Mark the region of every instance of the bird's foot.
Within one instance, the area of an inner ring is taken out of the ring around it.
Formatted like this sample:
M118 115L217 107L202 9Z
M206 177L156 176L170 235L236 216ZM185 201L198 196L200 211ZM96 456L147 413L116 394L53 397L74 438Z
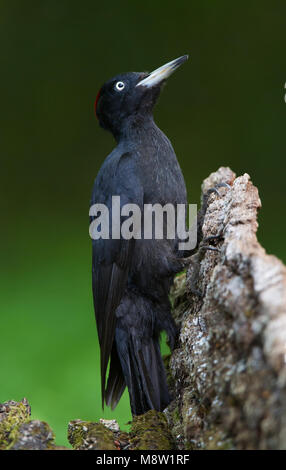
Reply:
M209 245L202 245L201 247L200 245L199 251L202 250L208 250L213 251L220 252L220 249L216 247Z
M189 284L190 286L190 290L191 294L195 295L200 298L200 299L204 297L204 292L198 289L197 288L198 277L200 268L200 261L203 257L204 254L207 250L215 252L220 252L220 249L216 247L208 245L201 245L198 251L197 256L198 259L192 264L194 264L194 270L191 276ZM193 260L189 261L193 262Z
M184 259L185 263L193 264L193 272L191 276L189 284L190 286L190 290L191 294L195 295L200 298L204 297L204 292L198 289L197 288L197 282L199 274L200 267L200 263L203 258L205 253L207 250L215 252L220 253L220 248L210 245L204 243L210 241L221 239L223 235L219 234L218 235L207 237L202 241L204 242L200 246L196 254L190 257Z
M205 253L207 250L216 252L220 253L220 249L217 247L209 244L209 243L222 241L223 235L222 230L219 234L213 235L207 237L203 239L196 253L189 256L180 260L184 268L189 265L193 265L193 272L191 276L189 284L190 286L190 292L200 298L204 297L204 292L203 292L196 288L197 284L198 274L199 276L200 263L203 258ZM207 205L209 197L212 193L216 193L220 197L221 195L218 189L222 187L229 189L232 187L227 183L218 183L217 185L207 190L204 195L204 199L201 213L202 213L202 221L207 209Z
M223 238L223 234L221 231L220 233L206 237L203 240L203 242L206 243L214 241L221 241Z
M217 247L209 244L209 242L218 242L223 240L223 235L221 231L220 233L216 235L212 235L204 238L200 247L199 250L207 250L220 252L220 248Z
M207 190L206 194L207 198L210 194L215 192L218 196L221 196L220 191L219 193L218 188L225 187L229 189L231 189L231 187L228 183L222 182L217 184L213 187Z
M202 205L200 210L198 214L198 239L199 243L201 241L203 236L202 232L202 228L204 223L205 216L208 208L209 198L212 193L214 193L221 197L221 194L218 189L222 187L226 188L231 189L231 186L227 183L222 182L224 183L219 183L213 187L207 190L203 195ZM221 234L217 235L213 235L213 236L207 238L206 241L209 241L214 240L221 237Z
M203 195L203 202L201 210L202 214L203 219L204 218L208 205L208 201L211 194L214 193L221 197L221 194L218 189L222 187L224 187L230 189L231 189L231 187L228 183L222 182L224 183L219 183L207 190Z

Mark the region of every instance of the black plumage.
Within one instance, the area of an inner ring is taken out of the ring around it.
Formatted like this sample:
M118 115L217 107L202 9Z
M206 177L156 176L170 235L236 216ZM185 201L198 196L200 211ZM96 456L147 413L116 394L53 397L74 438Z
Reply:
M166 330L171 348L173 348L177 332L170 310L169 291L175 274L181 270L180 257L182 253L178 251L178 240L158 239L103 239L93 240L92 268L94 305L101 353L102 402L115 408L127 384L129 393L132 413L138 415L152 409L161 411L169 404L170 400L159 344L160 331ZM183 176L171 143L153 121L153 108L166 77L187 59L186 55L150 73L130 73L119 75L109 81L101 88L96 103L96 113L101 126L113 133L118 145L105 160L96 178L93 189L91 204L104 203L111 211L112 195L120 196L121 206L127 203L137 204L143 212L143 204L187 204L186 190ZM106 378L109 360L110 365L107 383Z

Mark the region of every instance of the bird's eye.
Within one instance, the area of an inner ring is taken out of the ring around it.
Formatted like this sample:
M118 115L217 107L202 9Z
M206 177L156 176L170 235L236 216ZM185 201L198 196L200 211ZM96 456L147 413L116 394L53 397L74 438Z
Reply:
M116 90L121 91L125 88L125 83L121 81L118 81L115 86Z

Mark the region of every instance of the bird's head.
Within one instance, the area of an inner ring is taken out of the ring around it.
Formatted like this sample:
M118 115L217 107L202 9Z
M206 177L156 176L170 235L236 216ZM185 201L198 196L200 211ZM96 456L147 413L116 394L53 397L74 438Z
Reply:
M133 126L143 121L152 115L152 111L155 104L160 93L161 87L165 81L180 65L188 59L188 55L184 55L162 66L150 73L142 73L132 72L118 75L113 78L104 84L97 95L95 103L95 112L101 126L106 129L112 132L117 139L124 129L131 121Z

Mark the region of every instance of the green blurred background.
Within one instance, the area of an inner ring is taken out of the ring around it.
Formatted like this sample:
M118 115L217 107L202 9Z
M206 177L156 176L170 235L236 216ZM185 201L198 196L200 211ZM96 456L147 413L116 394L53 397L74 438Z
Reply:
M94 116L93 103L102 83L119 72L151 70L185 53L190 53L190 60L168 81L155 112L157 122L173 143L186 179L190 203L199 201L201 181L221 165L228 165L238 174L248 172L259 189L263 205L260 215L259 239L267 250L286 261L285 232L285 118L284 85L286 81L286 1L261 1L237 2L205 0L196 1L77 1L71 0L27 1L2 0L0 4L1 82L1 277L0 402L28 397L34 418L47 420L54 430L59 444L66 444L66 430L69 419L117 418L121 426L131 418L127 394L114 412L101 410L100 397L98 344L91 297L91 245L88 233L88 207L93 181L104 159L114 146L113 137L100 129Z

